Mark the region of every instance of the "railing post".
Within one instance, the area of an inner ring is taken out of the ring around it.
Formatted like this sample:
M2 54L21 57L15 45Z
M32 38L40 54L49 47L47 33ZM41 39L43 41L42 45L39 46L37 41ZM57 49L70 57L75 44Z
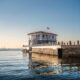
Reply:
M77 45L79 45L79 40L77 40Z
M72 43L73 42L69 41L69 45L72 45Z

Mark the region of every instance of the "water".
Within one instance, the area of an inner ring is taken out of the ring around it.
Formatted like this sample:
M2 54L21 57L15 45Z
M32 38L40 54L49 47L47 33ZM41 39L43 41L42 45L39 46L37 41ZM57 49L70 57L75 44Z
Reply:
M68 64L61 64L61 60L57 58L59 57L56 56L52 56L37 54L33 53L32 55L28 55L28 53L23 53L20 51L0 51L0 80L80 80L80 65L73 66Z

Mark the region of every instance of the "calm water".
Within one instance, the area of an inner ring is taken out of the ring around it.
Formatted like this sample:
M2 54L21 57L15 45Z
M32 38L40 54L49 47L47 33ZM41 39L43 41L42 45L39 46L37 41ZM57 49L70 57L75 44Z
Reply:
M0 80L80 80L80 65L73 66L68 64L66 65L67 64L63 65L61 64L61 60L57 59L59 58L55 56L56 57L45 55L37 54L33 53L32 55L28 55L27 53L23 53L20 51L0 51Z

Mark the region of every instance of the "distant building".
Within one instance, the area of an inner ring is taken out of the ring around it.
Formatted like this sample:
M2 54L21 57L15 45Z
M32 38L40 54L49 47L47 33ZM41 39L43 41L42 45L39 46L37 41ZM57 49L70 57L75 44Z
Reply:
M56 38L57 34L52 33L43 31L38 31L36 32L28 33L29 37L29 44L33 45L44 44L53 44L53 45L57 43L57 39Z

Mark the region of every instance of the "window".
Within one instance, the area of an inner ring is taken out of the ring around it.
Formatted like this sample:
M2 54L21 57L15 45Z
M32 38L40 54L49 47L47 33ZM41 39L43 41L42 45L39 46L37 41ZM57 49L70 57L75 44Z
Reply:
M43 38L46 36L42 35Z
M40 37L40 35L36 35L36 38L39 39Z
M54 39L54 35L52 35L52 39Z

